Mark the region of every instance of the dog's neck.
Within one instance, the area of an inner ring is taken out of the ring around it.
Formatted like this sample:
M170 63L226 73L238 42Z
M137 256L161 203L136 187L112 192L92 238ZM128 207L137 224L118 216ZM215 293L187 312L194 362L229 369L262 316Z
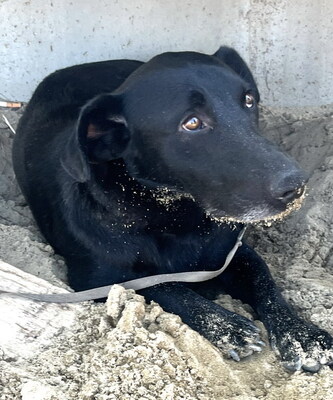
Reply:
M93 209L97 211L102 209L108 211L103 215L109 215L110 220L121 220L123 225L131 227L133 221L136 221L137 228L149 229L172 233L181 226L186 231L196 230L198 226L207 228L210 223L201 207L196 203L191 195L164 186L148 187L129 175L125 164L121 159L107 164L93 166L93 173L96 177L83 185L86 199L94 204Z

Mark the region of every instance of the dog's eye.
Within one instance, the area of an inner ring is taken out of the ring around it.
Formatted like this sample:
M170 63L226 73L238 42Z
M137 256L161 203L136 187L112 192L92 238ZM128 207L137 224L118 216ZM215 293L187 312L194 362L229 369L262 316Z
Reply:
M255 102L254 96L248 93L245 96L245 106L248 108L252 108L254 106Z
M192 116L184 121L182 124L182 128L187 131L197 131L202 129L206 126L205 125L198 117L194 116Z

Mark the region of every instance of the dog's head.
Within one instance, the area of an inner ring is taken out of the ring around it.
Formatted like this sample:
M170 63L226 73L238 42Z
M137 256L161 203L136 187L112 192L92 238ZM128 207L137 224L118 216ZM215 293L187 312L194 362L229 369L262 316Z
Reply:
M79 118L75 135L69 143L71 156L63 160L66 169L78 181L89 180L89 163L102 163L121 158L125 161L130 175L149 188L160 187L191 195L212 217L247 222L274 217L286 211L302 196L306 178L296 163L258 133L258 111L259 93L251 73L246 64L234 50L224 47L212 56L190 52L161 54L137 69L114 93L102 95L92 100L83 108Z

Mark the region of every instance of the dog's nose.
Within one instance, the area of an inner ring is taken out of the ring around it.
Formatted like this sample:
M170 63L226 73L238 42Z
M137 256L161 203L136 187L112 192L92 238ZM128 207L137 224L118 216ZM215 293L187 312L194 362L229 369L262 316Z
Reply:
M270 191L273 198L281 202L286 205L299 198L304 194L305 188L306 183L308 179L303 173L295 173L293 174L285 175L276 180L270 187Z
M300 187L295 189L285 191L284 193L279 194L279 196L275 198L286 204L290 203L303 195L305 189L305 185L304 185Z

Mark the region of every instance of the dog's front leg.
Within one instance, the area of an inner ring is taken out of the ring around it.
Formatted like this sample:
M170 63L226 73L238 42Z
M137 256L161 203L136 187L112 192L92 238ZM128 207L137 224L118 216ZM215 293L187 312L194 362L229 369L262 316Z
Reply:
M248 319L225 309L198 294L184 285L177 283L170 283L158 285L139 291L148 300L153 300L161 305L165 311L179 315L182 321L198 332L219 348L224 354L238 361L241 358L253 353L255 351L261 351L261 346L265 344L260 340L259 333L259 329Z
M268 330L272 346L280 355L286 367L292 371L302 369L312 372L318 371L323 364L333 364L333 339L331 335L316 326L301 319L291 308L282 296L273 279L266 264L254 250L244 244L237 252L232 262L220 278L226 291L231 295L251 305Z

